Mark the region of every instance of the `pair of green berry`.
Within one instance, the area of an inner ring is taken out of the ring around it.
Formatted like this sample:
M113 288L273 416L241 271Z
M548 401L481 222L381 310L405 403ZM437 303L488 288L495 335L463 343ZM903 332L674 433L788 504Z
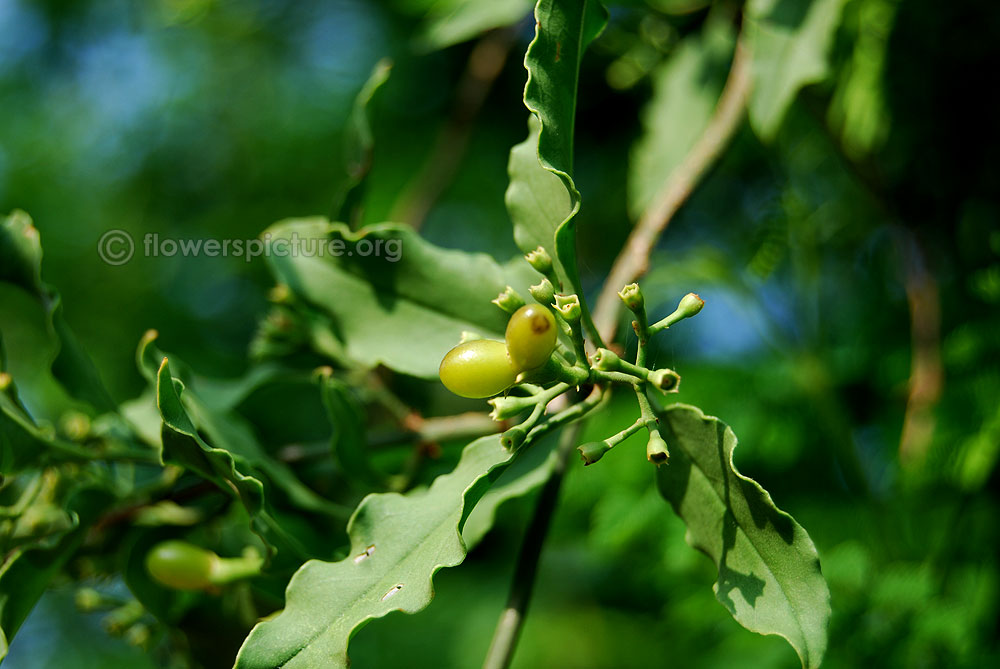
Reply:
M543 305L525 305L515 311L508 322L504 341L480 339L465 342L452 349L442 360L439 370L440 380L450 391L460 396L470 398L486 398L499 394L514 384L520 374L539 368L547 362L555 348L557 337L556 322L551 312Z

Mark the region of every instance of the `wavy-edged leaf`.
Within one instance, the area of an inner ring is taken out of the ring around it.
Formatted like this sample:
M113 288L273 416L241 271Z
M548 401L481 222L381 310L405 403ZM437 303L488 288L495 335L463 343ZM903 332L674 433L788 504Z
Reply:
M304 252L282 256L272 253L269 259L273 272L296 296L323 312L330 320L329 328L353 361L365 366L384 365L400 372L428 379L437 378L439 362L446 352L458 343L464 330L502 339L508 316L491 302L509 283L525 293L532 271L525 261L512 266L501 266L490 256L440 248L420 238L410 227L382 223L353 232L343 223L331 223L322 218L282 220L265 233L271 244L298 244ZM313 250L320 247L326 249L322 255Z
M494 525L499 508L511 500L528 495L540 487L552 476L558 457L555 448L556 440L548 440L533 445L517 458L514 462L487 491L471 511L462 529L462 536L469 550L478 545Z
M807 85L823 81L829 74L828 55L833 43L845 0L749 0L744 15L744 30L752 60L751 70L752 86L748 106L750 123L759 136L766 141L773 139L788 109L800 89Z
M462 522L493 480L499 476L514 456L500 445L497 434L470 442L453 472L437 477L428 490L404 495L390 493L367 495L347 526L351 541L351 555L337 563L309 561L293 576L286 593L286 607L278 617L256 625L242 646L235 666L240 669L299 669L309 667L348 667L348 641L359 627L394 610L412 613L427 607L433 596L432 576L441 568L459 565L467 552L461 536Z
M528 76L524 92L524 103L538 122L529 124L529 138L512 149L509 165L510 184L505 197L514 228L515 241L525 253L543 245L558 261L556 268L566 288L582 294L577 265L574 217L580 208L580 195L571 176L573 171L573 138L580 63L587 46L602 32L607 20L607 12L597 0L539 0L535 8L536 34L524 57ZM558 193L553 176L563 183L564 193Z
M216 449L226 452L232 457L237 471L271 483L282 491L294 505L300 509L345 520L350 511L325 499L306 486L286 464L273 458L262 448L247 421L234 410L242 398L269 381L288 376L289 372L273 366L268 366L264 369L250 369L245 376L231 381L197 379L196 391L186 388L180 400L181 408L193 426L204 433ZM149 331L144 336L137 351L137 360L140 371L158 387L162 364L167 358L155 345L156 331ZM144 435L150 444L159 445L163 440L149 434L149 415L142 401L126 405L123 411L130 418L133 429ZM200 393L204 390L208 394L219 391L210 404L202 399ZM157 403L162 417L162 400L158 398Z
M818 667L827 646L827 628L831 612L828 586L821 572L817 551L805 530L789 515L776 507L768 494L758 483L738 473L733 463L733 451L738 441L731 429L717 418L707 416L694 407L679 404L668 407L661 415L661 429L670 446L671 461L657 470L657 483L661 493L687 525L687 543L708 555L717 564L719 576L714 588L717 598L743 627L761 634L776 634L788 639L806 668Z
M237 465L237 460L230 451L212 446L203 440L183 404L180 395L184 385L170 374L168 359L164 358L158 370L156 389L157 405L163 422L161 433L163 462L178 465L197 474L240 501L250 516L253 529L271 551L281 548L289 549L303 558L310 553L297 539L284 531L265 507L264 487L262 481L252 474L244 473Z
M638 218L673 171L679 167L707 126L713 114L727 77L735 45L735 34L730 21L715 20L711 15L704 28L680 42L670 56L652 72L653 95L642 114L644 132L632 150L629 168L629 208L634 218Z
M157 404L163 422L161 435L163 460L191 470L239 498L252 517L262 512L264 495L263 484L256 478L238 472L233 454L227 450L212 447L202 439L181 401L182 384L171 375L168 359L163 357L157 376Z
M0 280L17 285L35 297L41 304L46 314L47 326L58 342L59 348L51 364L54 376L73 397L86 401L100 411L113 411L116 406L102 381L95 365L85 352L65 320L60 294L42 281L41 274L42 252L39 233L28 214L16 209L0 225Z

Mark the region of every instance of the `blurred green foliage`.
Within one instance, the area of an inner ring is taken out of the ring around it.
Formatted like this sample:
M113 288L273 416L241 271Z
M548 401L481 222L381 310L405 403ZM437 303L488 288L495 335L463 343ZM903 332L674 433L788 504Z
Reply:
M929 0L844 0L830 44L827 76L812 76L764 143L753 117L666 231L643 287L651 314L664 314L689 289L706 299L705 311L659 339L649 357L682 373L681 399L725 420L741 438L736 462L810 531L832 591L833 621L826 667L979 667L1000 664L997 459L1000 454L1000 173L1000 110L989 96L1000 8L988 3L936 3ZM43 237L45 281L62 294L65 316L117 402L135 399L146 387L133 352L146 329L202 377L236 377L248 370L248 347L268 309L269 275L261 259L137 256L120 268L100 262L96 241L109 229L174 238L254 238L274 221L292 216L331 215L345 183L343 134L356 96L381 58L393 59L392 72L369 106L374 149L356 220L371 223L389 219L435 152L440 132L468 132L453 172L427 214L421 234L441 246L490 253L502 263L517 254L503 202L508 151L525 136L522 54L533 32L530 19L518 20L497 41L504 56L495 82L468 118L464 74L481 30L508 24L514 16L419 0L304 2L169 0L145 3L6 0L0 10L0 213L27 210ZM688 667L796 667L795 653L777 637L758 637L738 628L711 595L712 565L684 545L684 528L652 488L653 474L634 436L593 467L571 468L515 666L641 667L672 663ZM632 2L610 3L611 23L582 63L574 178L584 198L577 233L582 283L594 295L653 185L640 181L679 162L700 115L724 79L734 17L797 3ZM438 574L435 604L413 618L394 614L360 631L351 649L356 666L475 666L484 656L531 506L530 497L501 506L498 525L457 569ZM156 525L131 535L118 553L101 553L108 540L76 555L12 643L5 667L142 666L130 644L99 630L109 614L75 614L71 575L122 601L146 586L132 564L164 531ZM228 666L246 632L248 588L235 588L212 600L177 595L123 629L152 629L156 666ZM44 308L26 292L0 282L0 322L8 369L30 414L65 436L81 408L47 372L57 345L48 335ZM313 382L295 376L277 387L236 390L226 420L251 431L263 450L324 448L331 429ZM199 511L214 520L197 530L206 541L235 553L251 539L241 509L208 499ZM482 407L446 396L431 384L399 377L388 380L399 396L428 417ZM605 438L635 417L631 403L617 402L589 423L581 440ZM322 460L297 469L304 481L324 495L333 465ZM446 444L420 480L451 469L461 444ZM283 580L254 585L257 601L280 606ZM940 390L912 398L914 361ZM401 470L407 454L384 452L375 463L387 471ZM644 134L664 114L678 125ZM377 413L368 426L376 433L392 421ZM917 458L900 451L906 438L916 439Z

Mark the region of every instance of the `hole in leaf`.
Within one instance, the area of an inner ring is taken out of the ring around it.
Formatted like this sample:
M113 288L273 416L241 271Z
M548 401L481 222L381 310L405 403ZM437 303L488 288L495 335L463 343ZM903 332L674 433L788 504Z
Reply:
M365 560L373 554L375 550L375 545L373 544L368 546L365 550L354 558L354 563L358 564Z
M402 584L397 584L382 596L381 601L385 601L387 600L399 592L403 586Z

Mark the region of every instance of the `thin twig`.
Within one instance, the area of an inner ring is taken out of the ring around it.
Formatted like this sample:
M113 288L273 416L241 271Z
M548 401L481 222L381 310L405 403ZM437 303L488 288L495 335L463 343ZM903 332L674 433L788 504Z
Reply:
M611 341L616 331L621 305L617 292L624 286L640 278L648 269L649 257L659 238L676 213L723 151L742 122L751 85L749 52L742 42L738 41L728 78L713 115L703 133L684 160L669 176L641 216L615 261L597 301L593 319L604 341Z
M510 664L531 597L541 551L553 516L562 482L570 456L575 450L582 423L576 421L562 433L557 449L557 459L551 476L542 489L530 524L520 551L506 606L499 619L492 642L483 665L484 669L506 669Z
M911 234L898 243L903 249L906 294L910 312L912 351L909 390L899 447L899 459L906 467L922 464L932 440L935 424L933 410L941 395L944 377L940 351L940 299L937 281L926 268L917 240Z

